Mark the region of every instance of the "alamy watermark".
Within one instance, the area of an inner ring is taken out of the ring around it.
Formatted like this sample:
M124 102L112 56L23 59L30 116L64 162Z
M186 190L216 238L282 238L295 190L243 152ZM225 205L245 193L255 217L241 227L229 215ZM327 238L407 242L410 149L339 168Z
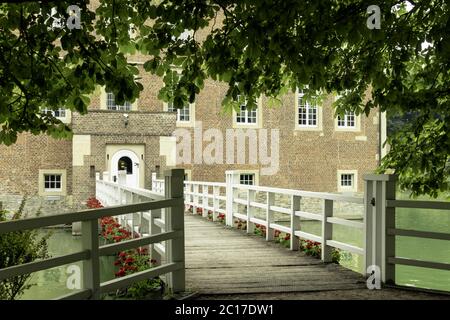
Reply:
M366 274L370 274L367 280L366 281L367 288L370 290L377 289L381 289L381 271L379 266L375 265L371 265L366 269Z
M255 129L251 128L241 129L225 129L225 137L221 129L211 128L203 131L202 122L196 122L193 132L193 137L191 130L180 128L176 129L173 134L177 138L176 153L176 165L191 164L203 164L207 165L220 164L241 164L260 165L260 175L273 175L277 173L279 169L279 147L280 135L278 129Z
M77 290L81 289L81 268L77 265L71 265L67 267L66 272L68 275L66 282L66 287L70 290Z
M367 13L371 15L367 18L366 24L367 26L370 30L377 29L381 29L381 11L379 6L377 5L370 5L367 9Z
M55 29L62 29L66 27L70 30L77 29L81 29L81 9L76 5L71 5L67 7L66 11L69 16L64 24L63 18L58 14L56 6L52 8L50 14L47 14L47 18L45 21L46 25L52 23L50 29L54 30Z

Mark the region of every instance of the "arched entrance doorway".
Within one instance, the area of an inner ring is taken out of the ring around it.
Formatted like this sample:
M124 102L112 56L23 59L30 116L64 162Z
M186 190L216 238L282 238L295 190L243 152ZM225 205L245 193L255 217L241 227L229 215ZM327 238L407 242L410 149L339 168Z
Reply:
M126 185L132 187L139 187L139 158L133 151L127 150L120 150L113 155L111 159L111 177L112 181L118 181L118 172L122 170L126 170Z

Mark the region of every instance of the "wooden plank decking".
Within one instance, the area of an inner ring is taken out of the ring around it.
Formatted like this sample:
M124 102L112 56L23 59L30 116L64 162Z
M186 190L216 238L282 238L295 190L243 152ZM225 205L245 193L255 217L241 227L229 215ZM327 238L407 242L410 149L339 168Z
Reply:
M330 290L358 289L367 287L363 276L335 264L324 264L318 259L306 256L298 252L293 252L276 244L267 242L261 237L247 235L242 231L227 228L220 224L211 222L197 216L185 215L186 243L186 274L187 290L209 295L214 294L236 294L286 292L321 291Z

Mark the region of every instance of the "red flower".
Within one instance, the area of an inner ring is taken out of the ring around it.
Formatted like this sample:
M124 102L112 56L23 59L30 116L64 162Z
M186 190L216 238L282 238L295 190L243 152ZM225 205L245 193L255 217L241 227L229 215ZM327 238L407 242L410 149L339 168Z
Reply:
M118 277L122 277L126 275L125 269L121 268L120 268L118 272L115 273L115 276Z

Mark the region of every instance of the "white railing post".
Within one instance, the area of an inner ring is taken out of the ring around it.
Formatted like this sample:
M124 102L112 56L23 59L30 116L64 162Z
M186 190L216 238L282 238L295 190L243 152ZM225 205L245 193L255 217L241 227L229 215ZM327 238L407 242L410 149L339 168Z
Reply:
M184 203L180 205L172 206L166 209L166 215L165 219L166 227L166 231L176 231L181 232L182 236L169 240L166 251L167 255L167 261L170 263L181 263L183 267L173 272L168 275L168 284L173 293L181 292L185 291L185 250L184 227ZM184 198L184 169L173 169L165 172L165 197L175 199Z
M292 195L294 196L291 196L291 227L290 248L291 250L295 251L299 250L299 243L300 239L299 238L295 236L295 231L299 230L300 228L300 217L296 216L295 212L300 210L301 197Z
M207 207L209 207L208 189L209 189L208 185L202 185L202 195L203 193L202 202L202 206L203 208L202 213L202 217L207 218L208 216L208 211Z
M396 196L396 176L384 174L376 175L374 174L364 175L365 185L364 203L365 207L364 219L365 225L365 243L364 247L365 255L365 268L364 273L367 275L374 271L373 266L379 267L381 274L381 281L384 283L390 283L395 284L395 265L388 262L388 257L395 257L395 235L390 235L387 230L395 228L395 208L387 207L386 204L387 200L395 200Z
M156 172L152 172L151 175L152 187L151 189L156 192L156 178L157 180Z
M250 222L253 217L254 208L251 206L251 202L254 202L255 200L255 196L256 192L253 190L247 190L247 213L246 211L247 217L247 233L252 234L254 233L254 223Z
M194 192L193 199L193 214L197 214L197 210L199 203L199 195L198 197L199 191L199 185L197 184L195 184L193 188L193 194Z
M108 171L104 171L103 174L103 181L105 181L109 182L110 180L110 176Z
M82 250L89 250L90 254L89 259L83 260L82 265L83 289L91 289L91 295L90 299L96 300L99 299L100 281L99 249L98 232L98 219L82 221L81 225L82 235Z
M383 218L384 225L382 229L383 235L382 240L382 244L384 251L382 258L383 271L382 272L382 282L390 284L395 284L395 272L396 274L395 264L388 263L388 257L396 257L395 242L395 235L390 235L388 232L389 229L396 229L396 212L395 207L387 207L386 204L387 200L396 200L396 176L392 175L389 175L389 179L383 184L383 200L382 204L384 209L384 213Z
M220 202L218 196L220 196L220 187L218 186L213 186L213 221L217 221L219 206L220 208Z
M234 207L233 198L233 191L234 175L234 171L226 171L226 211L225 215L226 225L230 227L234 226L233 225L233 211Z
M325 199L323 203L323 209L322 232L322 257L321 257L323 262L331 262L332 258L331 252L333 248L327 245L327 240L332 240L333 229L333 225L328 222L328 217L333 217L333 200Z
M156 209L158 210L150 210L149 234L152 235L158 234L162 232L161 228L155 223L155 219L160 219L161 217L161 209ZM151 259L153 259L156 261L155 265L157 266L161 265L161 261L162 257L160 253L155 248L156 244L152 244L150 245L151 251Z
M269 241L274 239L274 229L272 229L270 225L273 223L273 215L272 211L270 207L274 205L275 199L275 194L271 192L267 192L267 200L266 205L267 203L266 212L266 219L267 223L266 232L266 240Z
M363 262L364 260L363 267L364 267L363 274L367 276L367 271L370 266L375 264L375 260L373 256L374 249L374 245L373 238L375 234L373 231L374 221L373 208L375 204L374 187L375 181L369 180L365 176L364 181L365 186L364 193L364 214L363 221L365 229L364 230L364 246L363 244L364 251Z

